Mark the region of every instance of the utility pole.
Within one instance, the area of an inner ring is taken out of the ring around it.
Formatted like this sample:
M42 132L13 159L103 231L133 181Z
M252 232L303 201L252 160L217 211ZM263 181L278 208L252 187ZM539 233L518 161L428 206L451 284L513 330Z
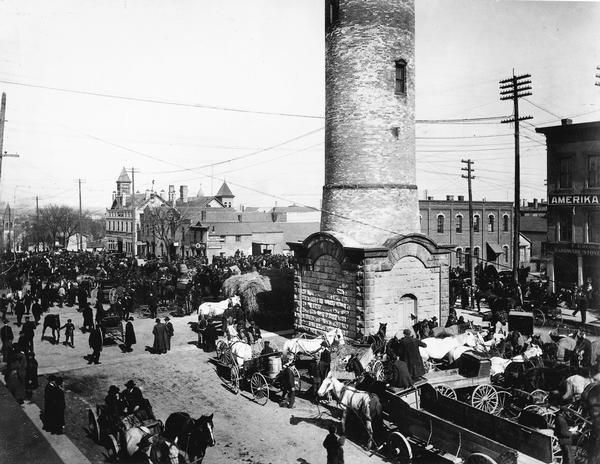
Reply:
M600 79L600 73L596 73L596 78ZM600 86L600 81L596 81L595 85L598 86ZM597 66L596 69L598 71L600 71L600 66Z
M39 231L39 197L37 196L35 197L36 201L36 231ZM39 238L36 232L35 236L36 242L36 247L35 245L36 252L39 252L39 242L40 236Z
M6 102L6 93L3 92L2 95L0 107L0 179L1 181L2 167L2 161L4 157L19 157L19 154L9 154L3 151L3 141L5 120Z
M79 199L79 242L78 247L79 245L79 251L83 251L83 239L82 235L83 231L82 226L82 205L81 186L82 182L86 182L80 178L78 179Z
M468 166L467 167L462 167L461 171L467 171L467 175L462 174L460 177L468 179L468 196L469 218L469 252L470 274L471 281L470 298L470 308L474 310L474 299L475 277L474 255L473 250L474 235L473 226L473 216L472 193L472 180L476 177L472 175L473 170L472 165L475 162L470 159L465 160L460 161Z
M513 100L513 117L502 121L502 123L514 123L515 156L514 207L513 246L512 273L514 281L518 289L518 277L520 248L519 244L520 228L520 155L519 132L519 121L532 119L532 116L519 117L519 109L518 100L520 98L532 95L531 91L531 74L526 74L515 77L513 69L513 77L500 81L500 100ZM522 304L522 300L518 303Z
M136 217L135 194L135 179L134 175L135 173L135 169L133 166L131 169L132 186L131 199L132 229L132 257L136 258L137 247L136 242L137 244L136 229Z

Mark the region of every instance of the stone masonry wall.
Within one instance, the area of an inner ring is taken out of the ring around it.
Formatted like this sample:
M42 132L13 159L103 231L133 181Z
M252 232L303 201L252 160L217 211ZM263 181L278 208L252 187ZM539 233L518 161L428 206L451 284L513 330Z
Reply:
M427 268L419 259L413 256L407 256L402 258L390 269L383 266L380 259L369 259L365 264L365 333L369 334L377 331L380 323L387 323L388 338L405 328L411 328L410 315L402 311L414 313L413 306L401 304L401 298L405 295L411 295L416 297L416 315L419 320L436 316L439 321L446 318L440 308L440 287L447 287L447 282L444 286L444 275L440 281L440 272L448 271L447 266Z
M330 255L325 254L319 257L315 262L312 269L303 268L295 277L295 328L317 334L338 327L344 331L344 335L351 338L356 338L356 273L343 270L337 260Z

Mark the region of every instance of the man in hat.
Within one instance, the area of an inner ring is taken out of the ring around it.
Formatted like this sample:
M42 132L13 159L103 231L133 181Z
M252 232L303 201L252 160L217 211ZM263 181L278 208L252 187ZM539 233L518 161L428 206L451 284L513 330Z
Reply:
M34 352L34 339L36 324L32 321L30 321L30 316L25 316L25 321L23 325L22 331L26 338L27 346L27 352Z
M15 305L14 310L17 317L17 326L21 327L22 323L22 319L25 312L25 307L24 302L20 299L18 298Z
M120 397L120 391L118 387L114 385L110 385L107 396L105 398L105 412L107 420L112 424L117 424L122 414L123 410L123 404Z
M319 359L319 370L321 379L325 379L327 376L330 370L331 359L331 355L328 343L324 341L320 343L322 348Z
M88 364L100 364L100 355L103 348L103 335L100 327L97 326L91 330L89 338L89 345L92 350L92 354L89 358Z
M572 361L571 365L578 368L579 374L585 377L589 377L591 372L592 356L592 342L586 337L584 331L578 330L576 334L576 345L572 354Z
M565 464L573 464L575 463L573 451L572 447L573 433L568 424L566 416L568 409L568 405L564 404L560 404L560 410L555 415L554 433L559 442L562 454L563 462Z
M290 409L294 407L295 397L295 379L294 374L291 368L291 362L284 365L282 371L278 375L279 380L281 389L281 400L279 404L280 407L286 407Z
M345 436L336 436L336 427L334 424L330 424L328 428L329 432L324 441L323 446L327 452L327 464L344 464L344 454L343 447L345 440Z
M262 350L260 354L262 356L271 354L275 352L273 348L270 346L270 342L267 340L262 344L264 345Z
M390 385L401 388L407 388L413 385L413 383L409 372L407 363L398 357L394 357L394 360L390 359L391 367L391 372Z
M95 318L96 324L101 326L106 314L106 312L104 309L103 303L102 303L101 299L97 299L95 304L94 307L96 309L96 313Z
M125 409L126 413L131 414L138 408L143 404L144 400L142 393L139 387L138 388L133 380L129 380L125 385L126 389L122 392L121 396Z
M64 345L66 346L70 346L74 349L74 335L75 327L71 319L68 319L66 324L64 326L60 327L59 331L65 329L65 340Z
M7 363L8 356L12 347L14 336L11 326L10 327L9 322L6 318L4 321L4 326L0 330L0 341L2 342L2 346L1 350L2 354L2 360Z
M83 332L92 331L94 327L93 312L92 308L86 300L83 304L82 312L83 320L83 324L82 328Z
M218 337L217 330L214 324L209 321L205 332L205 352L212 352L216 350L216 341Z
M136 343L136 337L134 328L133 323L134 318L130 316L125 328L125 338L124 343L126 352L132 352L132 345Z
M198 318L198 348L206 349L205 348L205 342L206 342L205 338L206 330L208 326L208 322L206 318L206 316L201 314Z
M167 352L168 336L166 325L162 323L160 318L156 318L156 323L153 329L154 340L153 345L153 353L158 354L163 354Z
M149 295L148 305L151 317L156 318L157 314L158 306L158 298L151 293Z
M167 315L167 317L165 317L165 325L167 333L167 337L166 342L167 340L167 351L170 351L171 347L171 339L174 334L174 328L171 322L170 323L170 319Z
M398 357L407 363L408 369L413 381L422 376L425 372L422 358L420 354L419 347L426 347L427 345L423 342L413 337L410 329L404 329L403 332L404 337L398 341Z

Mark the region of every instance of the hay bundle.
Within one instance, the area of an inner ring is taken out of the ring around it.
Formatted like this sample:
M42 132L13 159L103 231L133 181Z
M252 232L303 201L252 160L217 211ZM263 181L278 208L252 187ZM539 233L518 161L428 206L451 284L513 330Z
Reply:
M260 312L261 308L259 306L258 295L271 292L272 288L269 278L261 275L255 272L245 274L232 276L225 280L223 284L223 292L229 297L237 294L241 296L242 308L247 314L252 315Z

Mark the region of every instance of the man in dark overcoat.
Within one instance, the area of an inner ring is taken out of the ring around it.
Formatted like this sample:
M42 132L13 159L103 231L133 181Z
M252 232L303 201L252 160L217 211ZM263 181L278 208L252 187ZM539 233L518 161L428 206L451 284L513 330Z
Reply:
M399 358L397 356L392 362L391 370L391 374L390 385L401 388L406 388L410 387L413 383L409 372L407 363Z
M423 375L425 371L422 358L420 354L419 347L426 347L427 345L423 342L413 337L409 328L403 330L404 337L398 341L398 356L401 360L405 361L408 367L408 370L413 380L415 380Z
M171 324L170 319L167 315L167 317L165 317L165 325L167 333L167 340L166 338L167 344L167 351L170 351L171 347L171 338L173 337L174 333L174 328L172 322Z
M218 337L217 330L214 324L209 320L205 333L205 352L212 352L216 350L216 341Z
M319 360L319 371L321 379L325 379L330 371L331 358L331 354L327 342L323 341L320 345L323 347L321 352Z
M32 305L31 313L32 313L34 320L37 326L39 324L43 311L40 303L38 299L35 299Z
M125 407L125 411L127 414L131 414L139 407L144 403L143 395L140 388L136 386L135 382L133 380L129 380L125 385L126 389L121 392L121 398Z
M53 434L62 434L65 421L65 396L62 387L62 378L51 376L45 390L44 415L45 429Z
M92 354L89 359L88 364L100 364L100 355L103 348L103 336L101 328L97 326L91 330L89 338L89 345L92 350Z
M156 318L157 314L158 306L158 298L151 293L150 293L148 301L148 305L150 313L150 316Z
M17 326L21 327L22 323L22 319L25 312L25 305L21 298L16 301L16 302L14 310L17 318Z
M32 321L30 321L30 316L25 316L25 322L23 325L22 331L26 338L27 342L27 352L34 352L34 339L36 324Z
M93 330L94 326L93 315L93 311L90 305L86 302L83 305L82 313L83 317L83 324L82 329L84 332Z
M166 325L162 323L160 317L155 320L156 323L153 329L154 340L153 345L153 353L158 354L164 354L167 352L168 336Z
M125 352L132 352L132 345L136 344L136 337L134 328L133 323L134 318L130 316L125 328Z
M26 378L25 377L26 384L26 388L30 389L37 389L39 385L38 382L38 363L33 352L30 352L27 357Z
M279 404L280 407L286 407L290 409L294 407L295 397L295 380L293 372L289 364L286 364L283 369L278 375L278 377L281 389L281 400Z
M96 310L95 318L96 324L97 325L101 326L104 318L106 314L106 312L100 299L97 299L95 304L94 307Z
M4 324L2 328L0 328L0 339L2 343L2 349L1 347L2 357L2 361L7 362L8 357L11 350L14 338L13 332L8 320L4 320Z

